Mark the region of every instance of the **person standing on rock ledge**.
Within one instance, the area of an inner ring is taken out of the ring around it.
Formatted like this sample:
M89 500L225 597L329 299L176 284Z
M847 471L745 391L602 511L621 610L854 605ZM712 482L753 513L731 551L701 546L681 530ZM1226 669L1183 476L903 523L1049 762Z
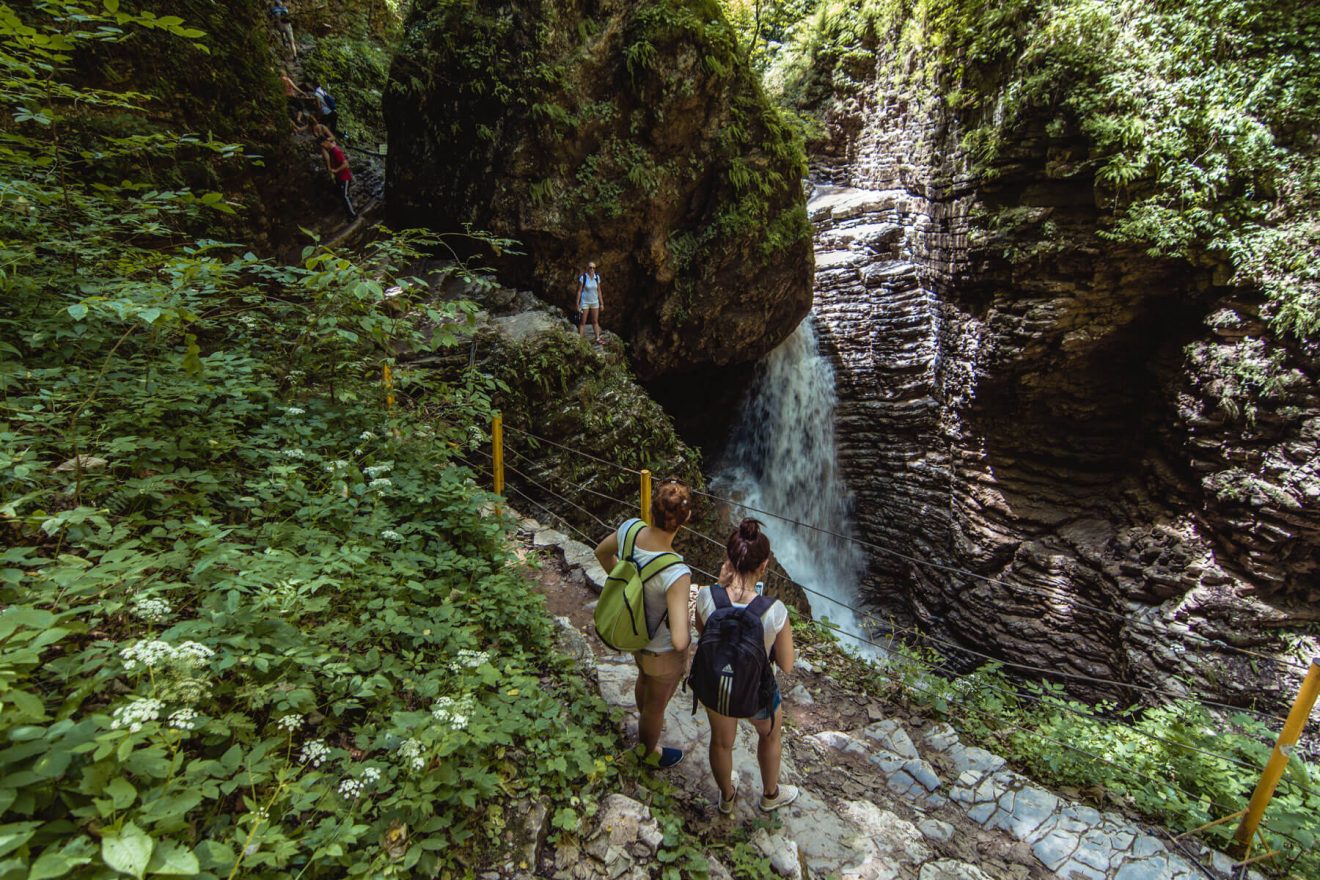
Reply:
M584 338L588 319L592 323L595 333L595 344L602 345L600 318L603 298L600 289L600 277L596 270L596 263L590 262L586 272L579 276L579 289L577 293L577 308L581 316L579 322L579 334Z
M686 669L686 653L691 641L689 623L690 569L681 562L662 569L643 584L643 600L648 631L653 636L645 648L632 654L639 670L634 694L639 714L639 752L644 762L654 767L667 768L677 765L685 756L681 749L659 746L667 706L675 693ZM662 554L674 554L673 540L677 530L691 519L693 510L691 489L682 481L671 478L658 483L651 502L651 522L638 533L634 543L633 561L640 569ZM619 551L630 528L642 521L631 517L597 545L595 556L605 571L612 571L617 563Z
M789 614L783 602L762 597L764 586L761 580L769 565L770 545L758 519L744 519L726 542L727 559L722 568L719 584L702 588L696 599L696 628L699 635L704 634L709 623L713 634L728 624L711 620L718 610L725 616L733 609L751 609L752 615L760 615L760 642L770 662L786 673L793 669L795 651ZM772 811L792 803L799 795L798 787L779 784L782 746L782 697L772 669L764 667L769 693L768 702L748 718L758 733L757 757L762 783L761 811ZM706 705L711 731L709 758L711 769L720 791L719 810L724 815L733 814L738 791L732 779L733 751L739 718L723 714ZM692 667L694 680L698 674L709 639L703 639ZM726 668L724 673L731 683L744 673L741 662L738 669ZM724 685L725 703L729 701L729 684ZM695 695L703 690L690 679Z

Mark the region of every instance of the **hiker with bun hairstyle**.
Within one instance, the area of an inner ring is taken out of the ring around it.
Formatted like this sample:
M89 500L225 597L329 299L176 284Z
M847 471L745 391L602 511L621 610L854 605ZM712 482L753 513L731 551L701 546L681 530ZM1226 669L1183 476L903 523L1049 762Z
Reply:
M795 654L791 625L785 603L764 597L762 580L770 561L770 543L759 520L743 519L726 544L727 559L722 568L719 583L702 589L697 596L695 627L701 638L689 683L707 710L711 731L709 762L720 792L719 809L725 816L733 813L738 792L732 778L733 750L739 717L747 717L758 734L757 758L762 782L761 810L770 812L793 802L800 792L796 787L779 783L782 742L782 698L770 664L787 673L792 670ZM706 664L707 651L712 659L736 640L760 637L749 651L763 650L766 654L719 654L712 668ZM730 657L751 657L753 662L739 664L745 669L728 669ZM745 707L743 715L737 705L749 698L759 700ZM750 683L739 683L740 676L754 676ZM720 713L718 707L737 714ZM722 670L726 681L718 683Z
M639 715L639 749L646 763L659 768L669 768L679 763L684 755L681 749L659 746L666 708L677 689L686 669L686 653L691 641L689 622L689 598L691 571L673 548L673 539L678 529L693 517L692 491L683 481L671 478L660 482L654 490L650 508L651 520L633 539L633 558L639 569L663 554L672 555L673 562L644 582L643 602L650 641L644 648L632 653L639 670L634 693ZM643 521L632 517L599 543L595 551L596 558L607 572L614 570L628 531Z

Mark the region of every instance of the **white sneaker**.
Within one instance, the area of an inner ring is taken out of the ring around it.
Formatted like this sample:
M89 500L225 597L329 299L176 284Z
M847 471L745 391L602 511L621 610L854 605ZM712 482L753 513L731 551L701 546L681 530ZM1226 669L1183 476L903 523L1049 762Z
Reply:
M718 806L719 812L725 816L733 814L737 797L737 789L735 788L733 795L726 802L721 791Z
M771 797L763 796L760 802L760 810L769 812L792 803L799 797L800 790L795 786L781 784L775 796Z

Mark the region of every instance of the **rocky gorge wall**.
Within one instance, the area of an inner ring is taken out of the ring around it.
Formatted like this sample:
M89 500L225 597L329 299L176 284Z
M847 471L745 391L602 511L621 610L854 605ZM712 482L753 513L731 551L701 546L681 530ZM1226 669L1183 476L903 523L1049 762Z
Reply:
M1261 297L1218 284L1213 272L1117 246L1098 235L1107 218L1084 162L1086 143L1032 126L1000 154L991 173L975 168L960 146L964 125L946 103L916 89L894 49L878 48L862 90L834 95L822 109L827 131L812 161L818 186L810 207L817 239L816 311L821 342L838 374L840 456L855 496L859 534L901 554L872 552L869 592L883 608L916 618L930 632L1011 660L1074 675L1113 679L1175 695L1190 692L1238 702L1292 698L1299 670L1216 648L1220 642L1276 656L1312 657L1320 611L1320 472L1316 469L1320 422L1316 348L1277 338L1260 317ZM1082 683L1084 689L1135 702L1143 693Z

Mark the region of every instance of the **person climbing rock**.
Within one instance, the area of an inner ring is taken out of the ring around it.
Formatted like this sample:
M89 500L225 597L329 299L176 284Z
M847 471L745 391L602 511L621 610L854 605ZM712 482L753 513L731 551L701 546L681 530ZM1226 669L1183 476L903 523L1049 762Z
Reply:
M644 526L633 541L633 559L640 569L662 554L674 554L679 563L667 566L643 583L643 603L650 640L646 647L632 654L639 670L634 695L639 714L639 752L644 763L657 768L669 768L679 763L685 755L681 749L659 746L666 708L678 687L686 667L686 653L691 641L689 625L689 597L691 570L673 550L673 540L677 530L691 519L693 512L692 491L685 483L671 478L659 483L651 501L651 525ZM613 570L629 530L643 521L634 517L623 523L595 548L595 556L606 571Z
M280 80L285 92L290 116L295 118L302 114L302 107L304 101L312 97L298 87L287 71L281 71Z
M332 132L306 112L299 111L292 120L292 129L295 134L309 134L318 144L323 136L333 138Z
M313 95L316 101L321 123L328 127L337 139L341 137L337 124L338 117L336 100L326 91L321 83L317 83L313 91Z
M282 39L287 45L295 61L299 55L290 17L290 10L282 0L275 0L270 9L269 13Z
M328 172L338 191L347 213L350 222L356 219L357 215L350 197L349 191L353 176L346 155L329 133L322 133L318 139Z
M737 797L732 755L739 717L748 719L758 734L757 756L763 790L758 807L768 812L790 804L798 797L799 789L779 782L782 745L782 699L771 664L791 672L796 654L787 609L781 601L764 597L762 579L770 560L770 543L757 519L744 519L729 537L719 583L703 588L697 595L695 626L700 638L688 683L697 699L706 707L710 728L709 763L720 793L718 809L725 816L733 813Z
M585 272L579 276L579 288L577 294L577 308L580 314L578 326L580 336L585 338L585 332L588 321L592 323L595 333L595 344L602 344L600 320L603 299L600 288L600 278L594 262L590 262Z

